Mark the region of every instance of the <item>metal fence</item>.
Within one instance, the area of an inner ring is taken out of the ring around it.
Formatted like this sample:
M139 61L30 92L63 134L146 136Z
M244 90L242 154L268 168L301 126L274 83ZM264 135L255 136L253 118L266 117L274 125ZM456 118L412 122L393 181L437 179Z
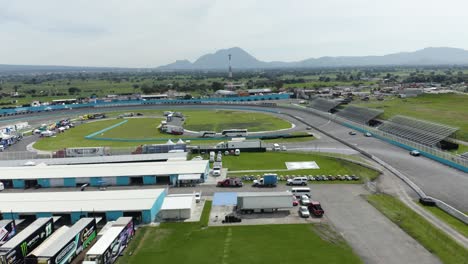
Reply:
M364 132L369 132L374 136L396 145L410 150L415 149L419 150L424 155L430 158L463 171L468 172L468 160L444 151L439 150L439 149L420 144L413 141L396 136L366 125L360 124L340 117L336 115L324 112L309 108L289 105L282 105L281 107L297 110L301 110L306 111L351 128Z

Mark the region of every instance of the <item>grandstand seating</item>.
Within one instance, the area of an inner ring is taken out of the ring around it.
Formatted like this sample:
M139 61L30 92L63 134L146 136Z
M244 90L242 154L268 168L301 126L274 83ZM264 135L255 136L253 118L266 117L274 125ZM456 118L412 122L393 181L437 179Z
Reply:
M417 142L421 144L429 146L433 146L451 135L458 130L458 128L450 127L445 125L429 122L407 117L401 116L396 116L385 122L377 129L385 132L413 141Z
M374 119L378 116L384 112L381 110L367 108L354 106L348 106L342 110L337 112L337 115L355 122L363 124L368 124L370 120Z
M329 100L321 98L314 98L310 103L309 107L322 111L327 112L329 112L340 104L341 104L341 102L334 100Z

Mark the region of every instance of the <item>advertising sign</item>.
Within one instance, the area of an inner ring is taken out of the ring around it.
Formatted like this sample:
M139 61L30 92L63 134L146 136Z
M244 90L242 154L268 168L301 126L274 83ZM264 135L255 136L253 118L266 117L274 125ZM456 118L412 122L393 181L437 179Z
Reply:
M92 221L84 228L70 241L53 257L52 257L48 263L53 264L60 264L69 263L78 255L90 245L96 237L97 234L95 221Z
M103 260L104 260L103 264L111 264L115 262L122 252L127 246L130 241L134 235L135 231L133 221L130 221L117 237L111 244L109 248L106 251L103 256Z

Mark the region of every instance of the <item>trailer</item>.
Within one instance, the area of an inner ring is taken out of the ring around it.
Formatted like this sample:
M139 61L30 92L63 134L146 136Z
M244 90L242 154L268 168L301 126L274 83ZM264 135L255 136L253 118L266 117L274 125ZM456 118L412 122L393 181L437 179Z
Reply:
M0 247L0 264L18 264L23 263L26 256L43 242L55 231L54 226L54 222L58 220L58 217L46 217L42 218L39 218L32 223L26 228L7 242Z
M174 135L183 135L184 131L184 128L180 126L168 125L162 125L160 129L162 132Z
M99 239L90 249L86 254L84 264L110 264L114 263L121 254L133 237L135 233L135 227L133 221L131 217L121 217L116 221L112 225Z
M237 210L243 213L254 213L273 212L279 209L288 209L293 207L293 197L290 192L242 192L237 194Z
M4 244L13 237L17 234L17 225L24 221L22 220L0 220L0 245Z
M217 149L228 149L226 150L237 149L256 148L261 148L263 143L259 140L247 140L244 138L240 138L242 139L234 139L230 141L218 143L215 147Z
M177 143L175 144L157 144L143 145L139 146L136 150L131 153L134 154L143 154L162 153L168 153L174 150L185 152L187 151L187 144L185 143Z
M97 223L95 218L82 218L61 235L57 237L55 241L49 246L41 250L38 255L29 255L27 259L27 264L36 264L41 263L54 264L71 263L73 259L93 243L97 235Z

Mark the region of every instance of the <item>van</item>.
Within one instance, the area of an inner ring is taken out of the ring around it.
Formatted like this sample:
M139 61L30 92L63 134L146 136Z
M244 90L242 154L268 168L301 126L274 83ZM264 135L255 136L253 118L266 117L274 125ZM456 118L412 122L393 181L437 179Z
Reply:
M292 194L296 197L302 197L302 195L305 195L309 197L309 198L311 197L310 194L311 192L309 187L293 187L291 191Z
M3 191L5 188L3 183L1 181L0 183L0 191Z
M307 177L296 177L292 179L288 179L286 184L289 185L307 185L307 181L308 181Z
M209 162L214 162L215 160L215 153L216 152L212 151L208 154L210 155L209 160Z
M276 143L274 143L273 146L273 151L281 151L280 145Z

